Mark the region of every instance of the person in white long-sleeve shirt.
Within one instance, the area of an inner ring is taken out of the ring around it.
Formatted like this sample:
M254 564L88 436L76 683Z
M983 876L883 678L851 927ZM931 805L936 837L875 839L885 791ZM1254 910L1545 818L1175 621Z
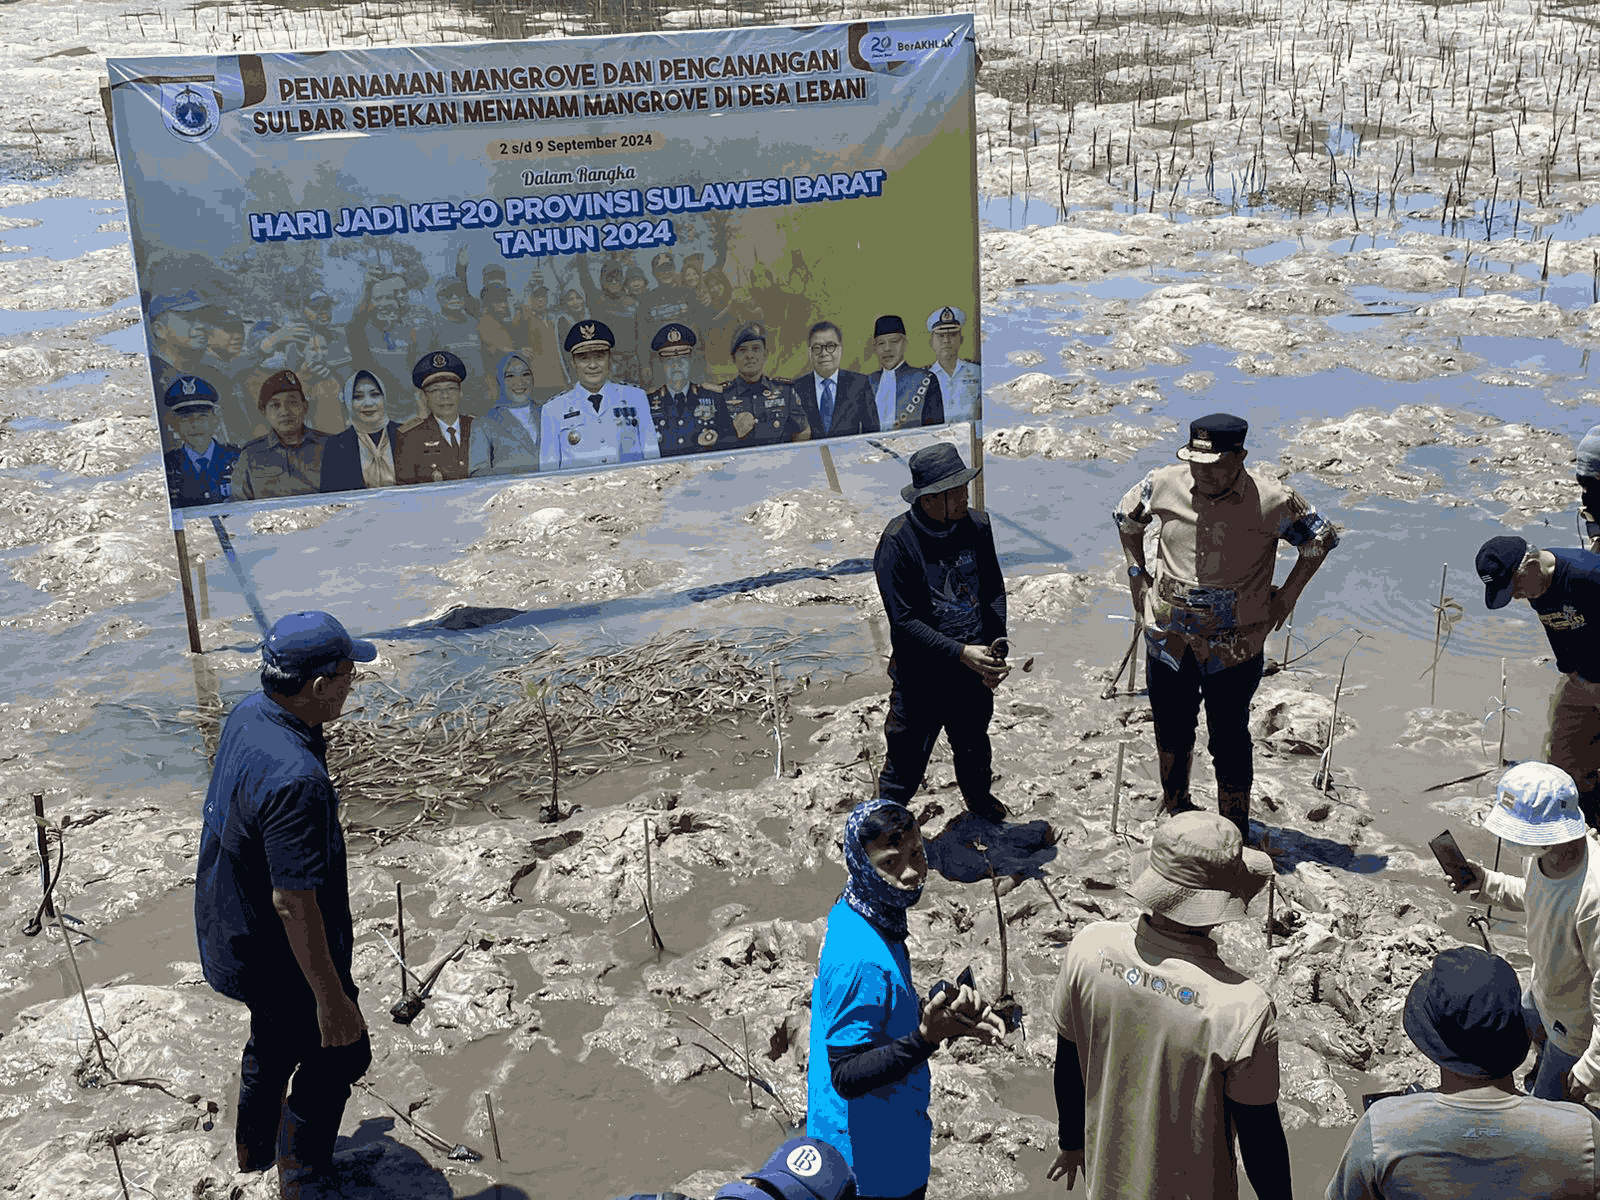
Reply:
M660 458L658 437L646 395L640 388L610 380L615 335L605 323L594 320L579 320L570 328L563 343L578 382L543 405L540 422L539 467L540 471L594 467Z
M1523 762L1506 771L1499 781L1495 803L1484 820L1484 829L1503 840L1507 849L1526 855L1523 879L1469 863L1473 876L1464 884L1480 902L1525 911L1528 953L1532 959L1530 1026L1541 1043L1532 1094L1543 1100L1581 1100L1600 1089L1600 845L1593 843L1579 805L1576 784L1565 771L1544 762Z

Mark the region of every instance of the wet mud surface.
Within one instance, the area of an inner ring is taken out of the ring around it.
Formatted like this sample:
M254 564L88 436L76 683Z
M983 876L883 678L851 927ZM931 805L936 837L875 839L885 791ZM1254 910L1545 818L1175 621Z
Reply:
M1252 420L1252 464L1287 477L1342 527L1344 542L1308 591L1253 709L1257 820L1277 854L1276 917L1223 928L1223 955L1274 993L1284 1045L1283 1091L1299 1196L1319 1196L1365 1092L1433 1078L1399 1026L1404 990L1439 948L1478 938L1424 846L1447 823L1472 857L1493 858L1479 818L1495 761L1505 701L1505 757L1537 756L1553 674L1539 628L1521 606L1488 615L1469 565L1477 544L1506 528L1548 545L1576 545L1573 437L1595 422L1599 167L1577 74L1594 53L1591 27L1532 9L1362 4L1294 18L1240 4L1190 14L1127 6L980 11L986 493L1008 578L1016 660L993 722L1004 829L964 816L944 750L917 801L936 869L909 939L918 981L973 969L989 992L1000 988L993 863L1027 1035L934 1058L935 1197L1052 1196L1049 994L1063 947L1085 922L1131 916L1126 861L1152 831L1157 785L1148 706L1137 693L1101 698L1131 631L1109 510L1126 487L1168 460L1190 417L1225 407ZM828 491L815 449L643 467L606 476L269 511L229 522L241 570L269 614L322 605L382 644L372 692L332 735L357 748L381 737L387 687L443 729L489 729L486 675L541 661L554 644L572 672L622 648L719 639L746 653L728 674L729 696L661 741L626 729L675 699L671 688L614 700L604 770L561 777L561 820L540 819L548 766L526 729L493 734L511 779L451 779L447 765L348 778L357 976L376 1045L370 1088L352 1098L344 1134L383 1146L357 1186L368 1196L604 1195L675 1187L701 1197L763 1157L804 1106L808 986L827 910L844 881L838 834L881 759L887 641L868 561L922 434L833 448L843 494ZM131 1187L159 1196L267 1197L268 1181L232 1174L232 1106L244 1015L199 980L190 921L197 815L214 717L253 687L255 627L241 583L207 524L188 528L204 599L202 659L188 661L117 180L95 84L106 55L367 44L375 34L363 9L61 5L9 4L0 71L18 102L0 108L0 566L0 755L9 783L0 829L0 1187L19 1196L118 1196L113 1144ZM387 14L382 37L394 42L612 31L604 6L569 15L437 8ZM57 892L108 1061L101 1067L59 931L23 936L40 899L30 804L39 791L66 844ZM412 963L453 958L415 1023L396 1026L395 884L404 887ZM1462 615L1430 679L1441 571ZM495 631L450 631L461 604L523 613ZM1519 921L1495 914L1494 948L1527 966ZM769 659L778 665L784 773L771 732ZM655 25L698 25L726 14L651 9ZM665 951L651 950L639 892L648 886ZM494 1158L482 1093L494 1096L504 1162ZM768 1092L735 1077L745 1043ZM1313 786L1332 725L1331 790ZM445 1157L460 1142L485 1155L477 1164ZM1125 789L1110 827L1119 746ZM765 21L817 19L768 7Z

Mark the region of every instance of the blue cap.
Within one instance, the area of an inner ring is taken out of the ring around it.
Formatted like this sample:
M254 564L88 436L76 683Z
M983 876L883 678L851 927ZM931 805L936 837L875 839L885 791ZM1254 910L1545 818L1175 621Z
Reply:
M855 1179L848 1163L840 1152L827 1142L808 1137L795 1137L779 1146L760 1169L726 1185L716 1193L714 1200L771 1200L774 1194L785 1200L838 1200L855 1194ZM743 1181L755 1181L767 1185L765 1189Z
M651 342L651 351L665 357L690 354L697 343L697 338L692 329L682 323L669 323L658 330Z
M615 345L615 336L609 327L602 322L590 319L576 322L569 330L564 340L563 349L569 353L579 353L596 350L611 350Z
M352 639L341 623L329 613L317 611L306 611L286 615L275 623L262 646L262 658L267 664L298 675L321 666L331 666L345 659L357 662L370 662L377 657L377 647L370 641Z
M736 353L743 344L754 341L761 341L764 345L768 337L764 326L759 322L750 322L741 326L734 334L730 347L730 356Z
M417 389L424 389L430 382L440 378L452 378L459 383L466 381L467 369L463 361L451 352L444 350L436 350L422 356L412 368L412 382Z
M926 324L929 332L944 331L959 331L966 324L966 317L963 310L949 305L933 312L928 318Z
M150 319L171 311L184 312L193 311L207 307L207 303L201 299L195 291L191 290L179 294L158 296L152 299L147 311Z
M219 398L216 389L207 381L196 376L182 375L175 378L165 391L163 402L168 411L176 413L205 408L216 409Z
M1514 579L1530 548L1527 542L1519 536L1503 535L1489 539L1482 545L1476 555L1475 568L1485 587L1485 604L1491 610L1501 609L1511 602Z

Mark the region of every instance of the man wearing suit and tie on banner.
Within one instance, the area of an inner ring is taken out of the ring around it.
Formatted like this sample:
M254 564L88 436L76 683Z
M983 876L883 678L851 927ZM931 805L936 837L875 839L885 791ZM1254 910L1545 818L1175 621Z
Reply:
M981 372L976 363L959 358L966 316L960 308L945 306L929 314L927 325L935 358L929 369L939 385L943 396L945 421L953 423L975 420L981 388Z
M462 360L450 351L436 350L423 356L412 369L413 384L428 408L429 416L414 418L401 427L396 454L397 482L407 484L460 480L468 477L470 440L473 417L461 413L462 386L467 377L467 369Z
M844 338L838 326L828 321L820 321L811 327L806 341L812 370L795 379L792 386L801 403L814 437L830 437L879 432L878 417L872 390L865 375L840 369Z
M610 380L615 335L605 323L594 320L579 320L568 330L564 345L578 383L546 403L541 412L540 467L542 471L595 467L660 458L659 440L644 390Z
M879 430L883 431L943 424L945 420L943 396L938 379L928 371L910 366L905 361L907 338L904 322L900 316L886 315L878 317L874 326L874 349L881 368L869 375L869 383L874 393Z

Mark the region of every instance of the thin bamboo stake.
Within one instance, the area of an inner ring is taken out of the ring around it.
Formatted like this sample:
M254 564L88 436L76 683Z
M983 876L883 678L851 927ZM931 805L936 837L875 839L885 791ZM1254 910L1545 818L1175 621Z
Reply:
M497 1162L503 1162L494 1107L490 1093L486 1092L482 1095L488 1121L494 1151Z
M1119 821L1120 796L1123 774L1126 742L1118 740L1112 799L1110 825L1112 834L1117 836Z
M1442 568L1438 603L1436 607L1436 625L1430 683L1430 707L1434 707L1436 700L1436 692L1437 670L1440 652L1440 638L1443 630L1445 590L1448 567L1446 563Z
M747 1017L741 1013L741 1023L743 1036L745 1072L746 1076L748 1100L751 1110L755 1112L756 1106L754 1099L753 1062L750 1055Z
M408 971L405 958L406 950L402 884L397 880L396 885L397 913L397 935L400 972L401 996L402 1001L406 999L409 993Z

